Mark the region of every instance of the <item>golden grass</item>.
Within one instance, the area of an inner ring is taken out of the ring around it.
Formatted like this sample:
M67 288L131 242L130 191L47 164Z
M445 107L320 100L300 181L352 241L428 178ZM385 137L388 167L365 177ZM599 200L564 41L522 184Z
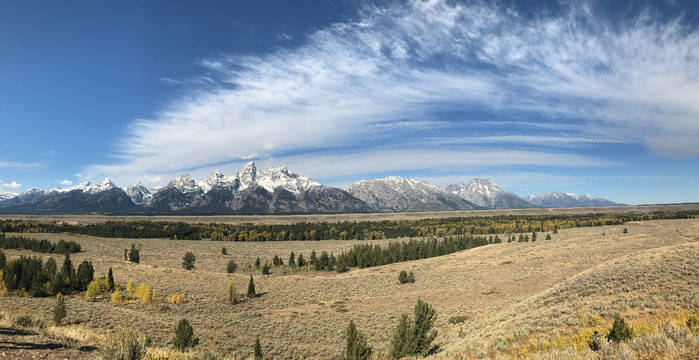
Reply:
M638 325L638 342L618 351L634 354L635 349L658 341L682 321L667 320L688 315L699 307L699 219L654 221L603 227L560 230L549 242L496 244L441 257L353 271L343 274L275 269L266 277L257 270L226 274L226 263L233 258L242 268L259 257L264 261L278 255L286 261L291 250L308 258L311 250L339 253L361 242L349 241L242 243L195 241L108 239L52 234L25 234L54 241L60 238L78 241L85 251L71 256L74 264L92 259L97 277L112 267L116 281L125 286L129 279L145 284L162 296L152 303L113 304L108 293L89 303L81 296L66 297L67 321L99 336L129 325L143 330L158 347L169 347L178 320L187 318L200 340L199 350L211 350L230 358L247 358L258 335L266 356L278 359L325 359L342 357L344 330L351 319L366 336L379 358L387 355L392 333L402 312L411 312L418 298L426 301L438 311L436 344L441 348L435 357L442 359L483 357L490 358L528 357L535 358L594 358L583 346L591 339L591 331L607 332L614 313L620 312L632 326ZM11 296L1 298L0 311L35 314L48 320L55 300ZM228 286L232 281L243 296L252 272L259 298L242 300L236 306L228 303ZM133 242L141 245L141 264L123 262L123 250ZM189 250L196 255L196 271L181 269L182 256ZM416 283L400 285L397 280L400 270L415 272ZM177 304L167 301L174 294L184 294L184 300ZM10 259L27 251L5 250ZM450 324L450 317L466 317L465 322ZM672 350L681 355L684 348L676 345ZM229 255L220 254L225 244ZM691 347L692 336L686 335L687 342ZM385 245L389 240L371 242ZM59 265L62 259L53 255Z

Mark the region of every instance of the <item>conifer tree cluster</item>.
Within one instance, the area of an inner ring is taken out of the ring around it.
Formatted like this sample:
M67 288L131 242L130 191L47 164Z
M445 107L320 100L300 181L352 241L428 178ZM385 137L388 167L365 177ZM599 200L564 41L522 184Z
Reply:
M84 261L79 265L77 273L72 263L70 256L66 253L61 269L57 270L57 263L51 257L44 264L40 258L35 257L21 256L17 259L7 262L2 253L2 259L5 263L1 269L3 274L3 281L7 291L25 291L32 297L42 297L62 293L66 294L76 292L85 291L95 275L91 261Z

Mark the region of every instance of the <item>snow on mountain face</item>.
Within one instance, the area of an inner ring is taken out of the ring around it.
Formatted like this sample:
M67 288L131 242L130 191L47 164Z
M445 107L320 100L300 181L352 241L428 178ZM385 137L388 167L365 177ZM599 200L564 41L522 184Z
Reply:
M488 208L495 209L518 208L528 208L533 206L515 194L503 189L490 180L474 178L467 184L462 183L458 185L450 184L445 187L445 190L477 205Z
M179 192L187 194L195 193L203 191L202 190L198 183L187 173L181 175L178 179L171 181L166 187L162 188L164 189L176 188Z
M127 194L134 204L141 206L148 204L153 197L153 193L150 189L138 182L129 186L125 189L125 193Z
M271 193L274 192L274 188L282 188L296 194L298 194L315 187L321 186L322 185L311 178L304 175L300 175L289 171L285 165L277 168L270 168L258 174L256 178L257 185L261 186Z
M112 188L117 188L117 186L111 182L107 177L100 183L96 183L88 182L84 183L65 189L58 187L52 189L48 192L56 192L60 193L74 191L80 191L87 194L94 194L111 189Z
M365 202L376 211L429 211L474 209L474 205L467 201L445 191L437 186L422 181L392 176L382 179L363 180L343 188L347 192Z
M589 195L582 195L570 193L554 192L546 192L535 195L530 195L524 198L528 202L537 206L553 208L554 207L585 207L608 206L617 206L625 204L616 203L600 197Z
M251 161L249 162L242 168L237 173L234 177L238 179L240 183L239 190L244 190L255 184L258 172L255 163Z
M8 200L17 196L19 195L16 193L8 192L4 192L0 191L0 201Z

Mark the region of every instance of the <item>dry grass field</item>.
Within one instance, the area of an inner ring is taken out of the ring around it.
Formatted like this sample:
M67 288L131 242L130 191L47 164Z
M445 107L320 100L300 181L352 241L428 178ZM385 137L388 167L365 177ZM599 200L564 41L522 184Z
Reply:
M548 242L542 232L537 242L496 244L434 258L348 272L343 274L273 268L271 275L241 269L259 256L263 261L278 255L286 262L291 251L309 257L311 250L338 253L361 242L337 241L244 243L234 242L110 239L51 234L30 234L37 238L74 240L81 244L83 252L71 256L74 265L84 260L92 260L97 274L105 274L111 266L117 282L125 283L130 279L149 285L160 297L154 304L113 304L107 294L91 302L78 295L67 297L68 325L39 330L65 338L76 346L99 346L105 335L123 327L135 327L149 335L155 346L170 347L177 321L187 317L200 341L197 350L212 350L229 359L250 358L255 338L259 336L266 357L277 359L337 359L342 357L344 332L351 319L368 338L377 358L387 357L391 337L401 313L410 313L419 298L429 303L438 311L436 359L505 358L569 359L598 357L585 347L595 329L606 334L616 313L622 314L639 335L631 344L601 350L611 358L636 358L642 348L659 349L655 358L679 358L699 349L699 338L682 327L687 316L699 311L699 219L651 221L612 226L561 230ZM11 317L27 313L49 324L54 298L0 297L0 325L9 323ZM243 295L252 273L259 297L232 305L227 302L227 287L232 281ZM123 262L123 251L133 243L141 244L141 263ZM189 250L197 256L195 271L181 269L182 256ZM397 280L400 270L414 271L416 283L400 285ZM49 256L16 250L4 250L9 259L24 255ZM167 297L180 292L186 295L181 304L169 304ZM226 263L232 259L240 266L234 274L226 274ZM74 352L67 357L94 357L94 353ZM466 321L452 325L448 320L455 316L464 316ZM226 247L228 255L221 255L221 247ZM60 267L62 257L53 255ZM389 239L371 242L384 245Z

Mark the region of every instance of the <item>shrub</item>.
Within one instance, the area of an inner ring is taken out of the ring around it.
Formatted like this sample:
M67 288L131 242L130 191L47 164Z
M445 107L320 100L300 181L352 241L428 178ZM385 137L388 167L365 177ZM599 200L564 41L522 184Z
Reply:
M151 341L142 333L130 327L129 329L125 329L109 336L105 344L101 349L101 357L106 360L139 360L145 357L147 353L147 348Z
M168 297L168 302L171 304L175 304L179 305L181 303L185 296L183 293L176 293Z
M628 340L633 337L633 333L632 328L628 326L623 318L618 314L616 314L614 320L612 327L608 335L608 339L614 342L620 342Z
M233 273L236 271L237 267L237 265L234 260L230 260L227 265L227 273Z
M686 325L689 329L691 332L695 333L699 332L699 316L695 315L690 315L686 323Z
M238 300L238 296L236 290L236 284L231 282L228 287L228 298L230 303L233 304L237 304Z
M198 338L194 337L192 328L186 319L181 319L178 324L175 331L175 335L173 339L173 344L176 349L180 351L183 351L188 348L192 348L196 346L199 342Z
M459 315L457 316L453 316L449 318L448 322L451 324L456 324L461 323L467 320L467 316Z
M7 291L7 288L4 279L4 275L3 270L4 269L0 268L0 296L2 296L6 295Z
M269 275L270 273L270 268L267 263L265 263L262 268L262 274L265 275Z
M59 292L56 297L57 302L56 303L53 309L53 319L57 326L58 325L59 325L64 318L65 318L67 314L63 295Z
M109 291L114 290L115 282L114 280L112 268L110 266L107 277L107 281L108 289Z
M413 272L408 273L405 271L401 271L399 274L399 275L398 279L401 284L410 283L414 283L415 281Z
M149 304L156 300L157 297L155 291L150 289L148 285L141 283L137 289L135 293L136 298L140 299L143 304Z
M221 252L222 255L227 255L227 249L224 247L222 247Z
M21 327L31 327L36 325L40 325L40 321L33 316L34 315L26 314L19 314L17 315L12 317L11 319L11 323L16 326Z
M120 288L116 288L116 290L112 293L111 297L111 301L114 303L118 304L122 303L124 299L123 298L122 293Z
M358 331L353 321L350 321L346 331L346 339L345 360L366 360L370 358L373 351L373 349L368 345L364 335Z
M191 270L195 268L194 264L196 260L195 256L192 252L188 252L184 255L182 263L182 267L187 270Z
M134 280L132 279L130 279L127 284L126 289L129 296L134 296L136 292L136 285Z
M101 279L95 279L87 285L87 289L85 294L85 298L89 300L94 298L97 295L102 292L102 289L107 286L103 286Z

